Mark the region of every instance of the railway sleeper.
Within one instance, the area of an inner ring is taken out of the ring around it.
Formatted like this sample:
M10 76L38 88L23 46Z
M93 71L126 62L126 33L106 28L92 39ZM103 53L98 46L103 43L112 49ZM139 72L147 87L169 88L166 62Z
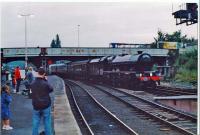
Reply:
M190 127L186 128L184 128L182 129L189 130L196 129L196 127Z
M179 117L176 116L172 114L161 112L156 112L160 115L161 115L165 117L169 120L179 120Z
M189 123L185 124L181 124L182 127L185 127L191 129L189 128L193 128L196 127L197 129L196 125Z
M181 125L179 126L186 130L193 131L193 129L198 129L196 128L198 127L189 127L191 126L187 127L189 126L183 126ZM195 130L195 131L196 131L197 130Z
M177 124L180 128L181 127L186 130L196 130L197 129L197 125L190 123L176 123L176 126Z
M190 123L190 121L188 120L181 120L173 122L174 124L183 123Z

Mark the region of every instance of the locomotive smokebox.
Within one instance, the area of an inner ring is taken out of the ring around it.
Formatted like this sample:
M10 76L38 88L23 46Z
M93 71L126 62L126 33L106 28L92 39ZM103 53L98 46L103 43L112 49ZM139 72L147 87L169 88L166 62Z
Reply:
M137 51L138 54L142 54L144 52L142 51Z

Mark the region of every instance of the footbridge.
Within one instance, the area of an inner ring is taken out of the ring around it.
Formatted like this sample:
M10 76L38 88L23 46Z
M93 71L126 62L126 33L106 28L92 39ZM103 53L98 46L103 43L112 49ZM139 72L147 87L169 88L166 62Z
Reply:
M165 60L168 56L169 50L167 49L160 49L140 48L107 48L87 47L80 47L82 48L74 47L70 47L54 48L44 47L40 48L28 47L27 49L27 53L28 61L33 63L38 66L42 63L47 63L45 62L49 60L53 61L51 63L56 61L59 60L68 60L72 61L79 60L89 59L97 57L112 55L129 54L138 54L138 52L149 53L159 61L161 58L161 61ZM6 63L10 61L19 60L24 60L26 49L24 48L2 48L1 50L2 62Z
M153 56L165 57L168 56L169 49L151 49L147 48L143 49L139 48L86 48L68 47L64 47L62 48L27 48L27 53L28 57L32 57L44 55L47 56L105 56L110 55L129 54L137 54L139 50L140 51L145 52L150 54ZM24 48L2 48L3 56L4 57L24 57L26 49Z

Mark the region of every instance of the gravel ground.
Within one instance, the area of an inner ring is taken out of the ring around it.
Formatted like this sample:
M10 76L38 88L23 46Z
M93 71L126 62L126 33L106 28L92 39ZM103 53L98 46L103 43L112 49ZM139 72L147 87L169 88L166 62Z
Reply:
M177 88L190 89L197 89L197 86L195 86L191 84L187 83L182 83L184 82L180 83L182 82L177 83L179 82L163 82L162 80L161 85L162 86L164 86Z
M123 121L133 129L137 132L142 135L180 135L182 134L178 132L168 128L163 125L161 127L160 123L156 122L155 123L153 119L150 119L145 116L141 114L139 114L133 109L128 107L123 103L120 102L114 98L113 98L102 92L89 86L85 86L87 85L83 86L101 103L113 113L120 119Z
M76 86L73 88L74 94L75 96L78 104L81 110L89 125L96 135L100 135L104 134L111 135L128 135L120 126L119 128L119 124L115 122L101 109L91 100L83 90Z

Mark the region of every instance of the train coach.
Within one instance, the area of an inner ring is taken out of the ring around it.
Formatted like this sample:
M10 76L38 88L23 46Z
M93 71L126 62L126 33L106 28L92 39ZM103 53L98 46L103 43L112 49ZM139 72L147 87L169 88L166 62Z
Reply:
M66 77L78 80L87 80L88 78L88 64L89 60L86 60L82 61L78 61L72 62L67 65L68 71L65 73L63 74L66 74Z
M59 71L58 70L59 74L65 75L67 77L74 79L85 80L97 83L102 83L110 85L117 87L120 87L132 89L137 89L144 88L148 86L155 87L158 83L159 85L160 78L156 73L156 72L152 70L153 64L154 62L150 54L146 53L140 53L142 54L132 55L127 55L109 56L105 56L101 58L98 58L90 60L72 62L68 64L67 65L65 70ZM58 66L62 66L63 69L63 65L56 65Z
M68 69L66 64L52 64L50 65L49 66L49 74L52 74L57 75L63 77L65 77L66 73L67 73Z

